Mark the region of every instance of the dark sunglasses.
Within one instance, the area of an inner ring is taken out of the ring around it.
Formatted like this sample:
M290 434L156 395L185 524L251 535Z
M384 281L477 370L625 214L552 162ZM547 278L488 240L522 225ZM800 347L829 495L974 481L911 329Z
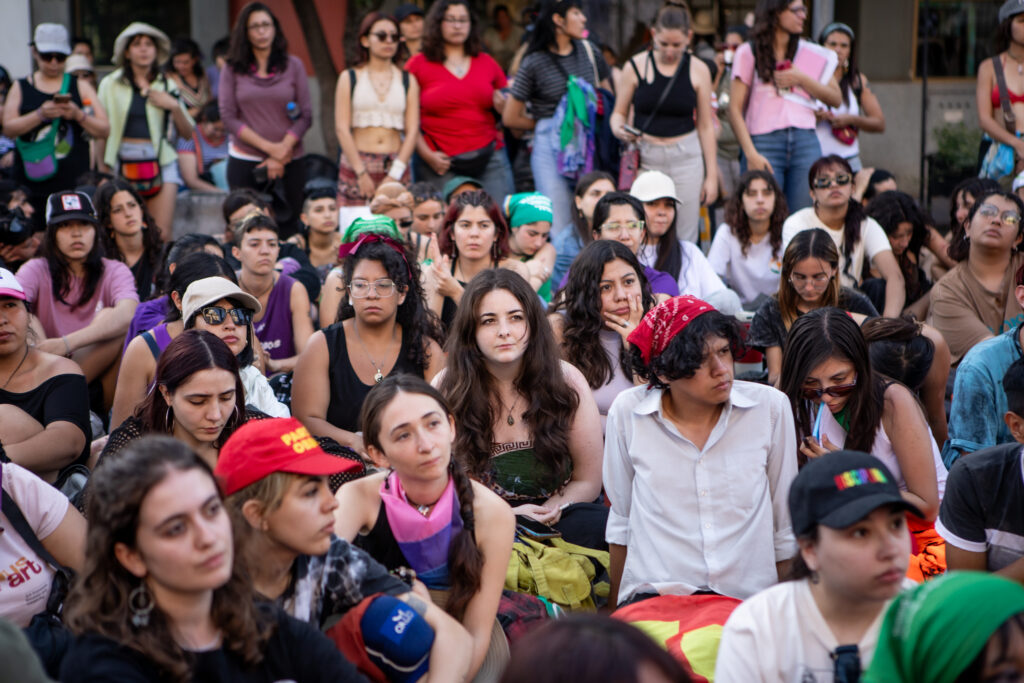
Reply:
M39 55L41 60L45 62L50 62L55 60L60 63L66 62L67 55L59 52L40 52Z
M398 221L398 225L402 228L410 228L413 224L413 219L409 218L407 219L403 219Z
M834 178L826 176L820 176L815 178L812 184L815 189L824 189L830 187L834 183L839 186L844 186L850 184L854 178L849 174L842 173L844 174L837 174Z
M858 647L856 644L839 646L831 655L834 667L834 679L835 683L859 683L861 676L861 663L859 655Z
M802 390L804 397L810 400L820 400L826 394L833 397L842 397L851 393L856 386L856 379L852 383L832 386L824 389L820 389L805 387Z
M201 309L200 312L207 324L214 325L221 325L229 314L235 324L243 326L250 324L253 318L254 313L251 309L241 308L226 309L220 306L208 306Z
M399 42L400 38L398 33L381 31L378 31L371 34L381 42L395 43Z

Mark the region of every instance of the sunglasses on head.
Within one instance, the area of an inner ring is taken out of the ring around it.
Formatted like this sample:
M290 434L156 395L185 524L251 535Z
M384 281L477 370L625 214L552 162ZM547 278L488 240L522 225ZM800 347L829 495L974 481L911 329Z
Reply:
M235 308L229 309L219 306L208 306L201 309L200 312L206 322L211 325L221 325L229 314L235 324L243 326L250 324L253 318L254 313L251 309L243 308Z
M824 189L830 187L834 183L839 186L844 186L850 184L853 179L850 174L842 173L833 177L823 176L816 177L813 182L813 187L816 189Z
M41 60L45 62L50 62L55 60L61 63L65 62L67 58L67 55L59 52L40 52L39 55Z
M392 32L378 31L371 34L381 42L395 43L399 42L400 38L398 33Z
M811 400L819 400L826 394L833 397L842 397L851 393L856 386L856 380L847 384L837 385L831 386L824 389L805 387L801 388L805 398Z

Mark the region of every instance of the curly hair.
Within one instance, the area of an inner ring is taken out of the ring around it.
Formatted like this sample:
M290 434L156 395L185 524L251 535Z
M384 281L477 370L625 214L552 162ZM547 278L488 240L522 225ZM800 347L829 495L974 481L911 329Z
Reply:
M98 465L90 480L85 565L72 586L65 609L65 621L75 634L96 633L143 655L164 677L183 682L192 679L192 656L176 642L168 616L156 605L145 628L133 627L130 618L130 595L141 581L126 569L116 557L115 548L119 543L135 548L143 502L152 490L173 472L202 471L216 486L210 466L179 440L163 436L147 436L130 445L115 457L106 458ZM236 547L231 576L226 584L214 590L211 611L212 621L222 631L224 646L250 667L262 661L264 645L273 632L273 624L257 606L249 574Z
M409 334L408 359L423 375L429 363L427 339L433 339L443 345L443 336L439 321L434 313L424 304L419 265L406 246L404 258L384 242L370 242L364 244L345 258L342 269L345 288L349 289L358 262L366 260L377 261L383 266L396 287L395 297L403 291L406 295L405 300L397 308L396 321L401 327L403 336ZM343 296L338 309L337 320L341 321L355 317L355 309L349 302L348 297Z
M640 349L634 344L630 344L630 363L634 373L648 382L649 386L667 390L672 380L693 378L708 356L708 338L712 336L720 337L728 341L733 360L746 352L742 325L733 317L725 315L715 310L698 316L670 341L662 353L651 358L649 363L644 361Z
M445 609L454 618L461 620L469 603L480 588L484 559L476 540L475 518L473 506L475 497L471 481L463 465L449 453L449 472L456 490L463 528L451 541L448 554L449 576L451 587ZM436 401L448 419L455 417L443 395L423 379L409 374L400 374L387 377L371 389L363 403L359 420L365 444L385 453L380 441L381 421L384 410L403 393L424 395Z
M421 50L425 58L431 62L440 63L445 60L444 43L441 25L448 8L454 5L461 5L465 7L470 19L470 29L463 47L466 55L470 57L475 57L483 51L483 44L480 35L478 18L467 0L436 0L427 11L424 21Z
M750 33L750 40L755 63L755 71L759 79L764 83L772 84L776 61L774 47L775 31L778 25L778 15L787 10L793 0L758 0L755 10L755 16L754 25ZM795 57L800 37L796 34L791 33L785 55L786 59L791 60Z
M725 209L725 223L730 226L732 233L740 243L742 253L746 255L751 245L751 231L748 217L743 205L743 197L756 179L764 181L774 196L773 209L769 218L769 226L768 235L773 257L778 258L782 245L782 227L789 213L785 195L772 173L764 170L747 171L740 179L736 189L726 202Z
M483 208L494 225L495 231L495 237L491 249L492 262L497 263L508 256L509 252L508 240L509 236L509 228L500 208L491 196L483 190L474 190L461 193L453 198L447 210L443 226L437 237L439 251L453 259L457 258L457 247L454 237L454 226L465 210L470 207Z
M642 303L644 314L656 303L642 266L629 248L614 240L597 240L584 247L574 261L569 271L566 286L560 291L552 312L564 312L565 324L562 336L562 357L581 371L591 387L596 390L611 381L614 374L612 363L601 344L600 333L606 327L601 312L601 281L606 264L618 259L627 263L634 270L642 292ZM627 359L626 348L623 344L619 353L620 368L628 378L633 371Z
M142 215L143 258L155 269L158 265L164 243L156 223L149 211L145 202L128 181L121 178L114 178L99 187L93 198L100 229L98 231L101 235L106 253L115 256L119 261L127 263L117 247L112 224L111 207L115 195L120 192L128 192L139 207Z
M851 363L856 374L856 385L845 405L850 427L844 445L845 449L871 453L881 419L884 402L885 382L872 368L867 342L858 325L846 312L834 307L825 307L806 313L792 324L784 350L779 387L789 398L794 418L798 442L811 434L814 421L811 414L810 403L803 395L803 388L807 378L819 365L833 358ZM806 461L801 453L798 457L801 465Z
M246 74L255 64L255 56L248 38L248 19L254 12L264 12L270 17L273 24L275 33L270 49L267 68L269 72L282 72L287 68L288 58L288 43L278 19L267 5L262 2L250 2L242 8L230 33L230 44L226 60L228 65L235 73Z
M473 477L485 473L490 459L495 419L499 418L497 405L500 401L496 380L488 369L476 340L478 311L483 298L492 291L505 290L520 302L528 327L529 341L513 386L528 402L523 418L533 436L535 456L547 473L545 488L559 488L570 474L571 462L568 433L579 402L579 396L565 378L557 345L536 293L520 275L507 269L497 268L482 271L467 285L452 325L446 347L448 358L440 389L460 421L455 442L455 451Z

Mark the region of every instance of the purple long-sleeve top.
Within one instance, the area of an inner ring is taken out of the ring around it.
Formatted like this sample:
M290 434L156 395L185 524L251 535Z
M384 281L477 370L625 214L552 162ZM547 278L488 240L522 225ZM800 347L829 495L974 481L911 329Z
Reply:
M265 158L266 154L241 141L240 134L243 129L250 128L264 138L271 142L279 142L288 133L298 140L292 158L303 156L302 136L311 127L312 119L311 103L307 77L302 61L297 57L289 55L286 70L272 74L265 78L258 77L255 73L238 74L227 64L221 72L218 99L221 117L229 133L231 145L244 154ZM295 120L289 119L287 105L294 101L301 115Z

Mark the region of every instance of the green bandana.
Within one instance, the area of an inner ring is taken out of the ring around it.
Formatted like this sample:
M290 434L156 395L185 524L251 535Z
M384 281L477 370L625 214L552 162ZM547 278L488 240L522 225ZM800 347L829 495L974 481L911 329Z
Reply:
M399 242L404 240L393 219L384 215L376 215L370 218L356 218L345 231L342 240L343 244L354 242L364 233L375 233L387 236Z
M952 683L981 652L996 629L1012 616L1024 611L1024 587L1007 579L987 573L962 571L951 573L904 592L897 597L886 613L870 668L862 679L862 683L911 683L921 681L932 683Z
M509 220L509 227L514 228L526 224L541 221L553 222L553 207L552 200L543 194L536 192L514 194L506 197L503 208L505 213Z
M835 413L833 417L840 426L848 433L850 425L850 420L847 408L845 405L839 412Z

